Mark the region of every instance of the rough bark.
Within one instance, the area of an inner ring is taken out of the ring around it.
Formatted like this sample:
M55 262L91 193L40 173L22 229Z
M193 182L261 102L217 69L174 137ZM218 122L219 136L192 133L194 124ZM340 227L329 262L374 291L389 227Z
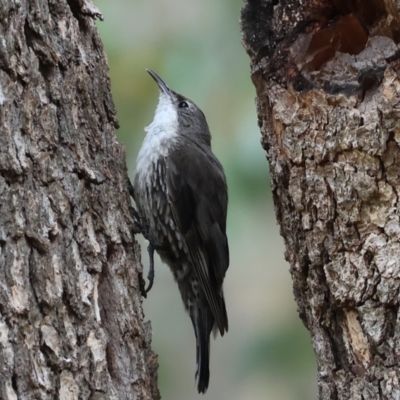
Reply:
M114 133L117 123L107 75L108 65L93 19L102 16L90 0L2 0L0 4L0 363L0 399L159 399L156 381L157 360L150 348L151 328L144 324L139 287L140 275L138 252L132 234L124 150L117 141Z
M400 260L399 190L400 184L400 68L398 43L400 39L400 2L389 0L360 1L356 0L248 0L242 10L243 43L251 59L251 75L257 91L257 106L263 146L269 159L276 214L286 246L286 258L289 262L299 314L310 332L318 364L319 399L400 399L400 314L399 310Z

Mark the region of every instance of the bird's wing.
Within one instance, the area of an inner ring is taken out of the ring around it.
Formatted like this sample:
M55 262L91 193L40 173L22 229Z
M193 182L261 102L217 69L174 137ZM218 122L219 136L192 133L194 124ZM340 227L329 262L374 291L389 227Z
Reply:
M214 316L221 335L228 330L228 323L222 289L222 283L229 264L229 252L226 234L227 187L222 167L211 151L191 143L185 148L177 148L168 156L166 172L168 198L176 224L181 234L193 266L196 275Z

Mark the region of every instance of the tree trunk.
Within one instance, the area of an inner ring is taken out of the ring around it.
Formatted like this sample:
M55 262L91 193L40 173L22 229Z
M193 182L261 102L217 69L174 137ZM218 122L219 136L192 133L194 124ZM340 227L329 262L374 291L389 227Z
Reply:
M398 43L400 39L400 2L392 0L359 1L355 0L248 0L242 10L243 43L251 59L251 74L257 93L257 106L263 146L269 159L276 214L286 246L286 258L289 262L299 314L310 332L318 364L319 399L400 399L400 314L399 310L400 258L399 188L400 184L400 68Z
M90 0L3 0L0 5L0 302L0 399L159 399L156 381L157 360L150 348L151 330L149 325L144 324L139 285L141 275L139 253L131 232L133 225L130 213L124 150L118 143L114 133L117 123L107 75L108 65L93 19L102 16Z

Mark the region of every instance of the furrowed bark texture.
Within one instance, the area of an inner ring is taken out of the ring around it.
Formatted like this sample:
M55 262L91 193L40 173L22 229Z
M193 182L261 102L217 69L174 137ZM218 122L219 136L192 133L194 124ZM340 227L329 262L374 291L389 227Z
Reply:
M248 0L242 10L241 22L244 45L251 59L251 75L257 91L257 106L263 146L269 160L276 214L286 246L286 258L290 264L295 297L302 320L310 331L318 365L319 399L400 399L400 315L399 311L400 257L399 191L400 185L400 69L398 43L400 39L400 2L388 0L358 1L298 0L252 1Z
M150 348L151 328L144 324L139 287L140 277L138 250L132 236L124 149L117 143L114 131L117 123L107 75L108 65L93 19L102 16L90 0L47 1L33 0L2 0L0 6L0 297L0 398L5 400L30 399L159 399L156 381L157 360Z

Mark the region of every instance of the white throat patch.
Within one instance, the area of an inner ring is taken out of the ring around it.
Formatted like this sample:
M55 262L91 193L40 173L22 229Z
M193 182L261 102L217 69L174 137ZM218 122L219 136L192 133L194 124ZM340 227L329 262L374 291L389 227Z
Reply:
M160 156L166 156L170 147L174 144L178 134L178 116L177 111L171 99L168 95L161 91L158 104L156 110L153 120L150 125L145 128L146 135L139 153L136 164L135 173L147 174Z
M159 100L152 123L144 129L148 135L158 135L162 131L163 136L168 137L172 137L177 134L178 124L178 115L175 107L170 96L161 91L160 93Z

